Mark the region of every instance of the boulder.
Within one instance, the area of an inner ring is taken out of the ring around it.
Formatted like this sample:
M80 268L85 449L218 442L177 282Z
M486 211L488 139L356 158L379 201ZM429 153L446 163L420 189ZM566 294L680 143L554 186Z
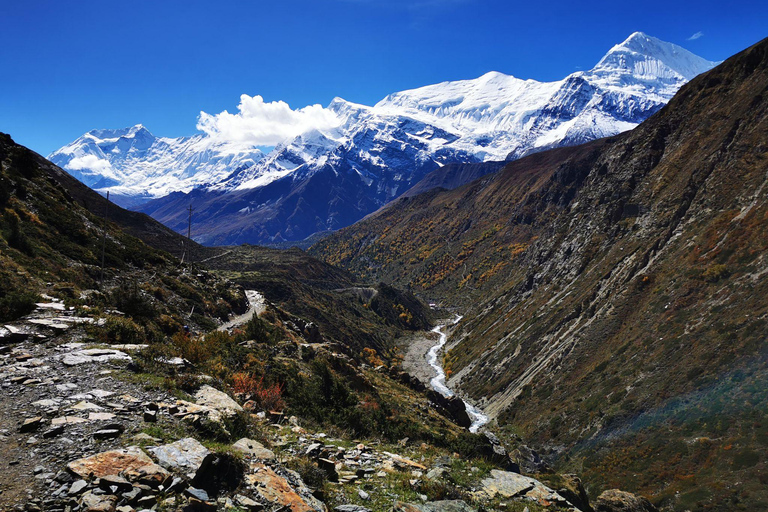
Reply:
M239 412L243 411L242 407L230 397L226 394L208 385L203 385L195 395L195 400L197 404L217 410L221 412L226 416L232 416Z
M431 389L427 391L427 398L438 407L438 411L445 416L453 420L457 425L466 428L471 427L472 421L466 410L466 406L462 400L456 396L446 397L439 393Z
M339 482L339 475L336 468L336 464L334 461L324 458L318 458L317 461L318 466L326 475L329 481L334 482Z
M168 469L180 471L185 474L190 478L194 477L204 460L211 452L196 440L192 438L185 438L175 442L149 449L148 451L154 455L160 465Z
M596 512L658 512L658 509L647 499L641 496L637 496L631 493L615 489L605 491L597 498L594 508Z
M233 448L241 452L245 455L252 458L264 460L272 460L275 458L275 454L258 442L247 438L242 438L232 445Z
M482 480L480 493L490 498L499 497L506 499L513 498L525 497L547 506L554 504L559 506L573 508L572 504L562 496L539 481L516 473L493 469L489 477Z
M540 456L536 451L524 445L520 445L508 455L512 463L517 464L522 471L526 473L543 473L550 470L549 466Z
M592 509L589 503L589 499L581 480L577 475L571 474L560 474L561 483L558 485L557 492L580 510L585 511L591 511Z
M242 484L245 468L245 464L239 459L227 453L209 453L204 459L197 470L191 483L195 487L203 489L211 496L218 496L220 493L234 491Z

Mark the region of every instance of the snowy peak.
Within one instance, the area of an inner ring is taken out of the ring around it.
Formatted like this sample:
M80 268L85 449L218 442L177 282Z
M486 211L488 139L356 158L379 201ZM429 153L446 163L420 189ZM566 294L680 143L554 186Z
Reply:
M47 157L91 188L103 191L109 188L117 202L124 206L128 206L177 191L188 191L195 187L214 184L223 180L239 169L252 167L265 156L258 148L243 148L241 144L232 145L214 140L203 135L175 138L157 138L141 124L126 128L92 130Z
M87 134L96 139L103 140L123 138L130 138L155 139L154 135L141 124L138 124L133 126L120 129L97 129L87 132Z
M187 192L199 186L220 193L249 190L292 190L295 185L311 204L318 191L301 188L298 183L315 175L334 176L340 183L360 185L345 196L357 198L361 216L395 198L429 172L445 164L514 159L549 148L578 144L632 129L664 106L686 81L716 65L677 46L637 31L609 50L591 71L579 71L554 82L543 82L492 71L474 79L447 81L390 94L373 106L360 105L337 97L325 108L339 123L321 128L309 123L299 135L284 139L266 156L241 138L212 137L208 132L189 137L175 138L156 137L141 124L117 130L93 130L51 155L50 159L92 187L133 198L134 204L178 191ZM320 218L320 222L335 227L336 221ZM248 212L266 201L266 196Z
M630 73L639 78L679 78L688 81L697 75L714 67L717 63L702 58L675 44L666 42L640 32L635 32L623 42L613 47L591 71L599 73Z

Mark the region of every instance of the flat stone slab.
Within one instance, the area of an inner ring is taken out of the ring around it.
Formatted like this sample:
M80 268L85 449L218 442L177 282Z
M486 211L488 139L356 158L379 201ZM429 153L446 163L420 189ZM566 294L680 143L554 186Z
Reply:
M110 420L115 418L115 414L103 412L90 412L88 419L90 421L101 421Z
M69 408L75 411L99 411L104 409L97 405L90 402L85 401L81 401Z
M82 364L98 362L105 362L113 360L121 360L130 361L133 359L127 354L118 350L104 349L87 349L72 352L63 356L62 361L66 366L74 366Z
M137 351L144 350L150 346L146 344L115 344L110 346L116 350L125 351Z
M74 416L60 416L62 417L53 418L51 422L52 425L79 424L82 423L87 423L88 420L80 417Z
M536 480L516 473L493 469L491 472L491 476L482 480L482 490L492 498L498 495L504 498L511 498L523 495L536 487L540 483Z
M48 302L44 303L36 303L37 309L50 310L61 311L65 311L65 304L58 302Z
M573 507L573 505L562 496L539 481L535 479L521 475L517 473L493 469L490 476L481 481L481 488L480 492L491 498L498 496L502 498L507 498L524 497L547 506L554 504L565 507Z
M233 448L252 458L264 460L272 460L275 458L275 454L258 442L247 438L242 438L232 445Z
M100 478L110 475L122 474L130 481L134 481L139 478L157 476L161 481L170 476L168 472L157 464L137 446L131 446L127 448L104 452L85 458L79 459L68 464L67 468L73 473L83 478L87 478L91 475Z
M116 393L108 391L99 389L93 389L89 391L86 393L96 398L106 398L114 395Z
M392 461L421 470L427 470L426 466L396 454L385 451L381 452L392 460Z
M32 405L39 407L45 408L56 407L61 403L61 399L45 399L32 402Z
M192 438L185 438L175 442L149 449L148 451L154 455L160 465L166 468L180 471L191 477L195 474L205 458L211 452L196 440Z

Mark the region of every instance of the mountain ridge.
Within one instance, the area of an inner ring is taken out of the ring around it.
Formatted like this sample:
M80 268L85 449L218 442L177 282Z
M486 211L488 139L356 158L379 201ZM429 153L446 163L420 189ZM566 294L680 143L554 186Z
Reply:
M391 94L370 108L335 98L326 109L338 118L338 127L310 130L277 145L268 155L254 155L240 147L199 136L188 139L191 150L200 147L212 152L190 167L195 154L177 149L174 158L188 167L175 167L167 184L161 174L148 171L153 162L167 162L171 169L175 160L157 157L144 162L132 185L115 188L123 195L132 187L140 193L132 202L152 201L137 207L174 229L182 229L181 212L195 199L201 223L196 240L204 244L273 243L303 239L315 233L338 229L367 215L406 191L431 172L447 164L512 159L553 147L577 144L628 130L662 107L692 73L704 71L715 65L677 46L637 32L607 53L592 70L573 73L559 82L540 82L492 72L471 80L445 82ZM66 168L69 157L105 162L112 158L109 148L117 143L99 142L107 151L88 153L90 145L78 141L51 155L52 160ZM214 154L218 149L233 153L224 158ZM214 218L223 211L229 212L217 222ZM183 198L171 193L180 191L190 195ZM327 207L322 204L343 204L343 208ZM232 213L230 203L242 205ZM215 164L211 170L206 167L208 159Z

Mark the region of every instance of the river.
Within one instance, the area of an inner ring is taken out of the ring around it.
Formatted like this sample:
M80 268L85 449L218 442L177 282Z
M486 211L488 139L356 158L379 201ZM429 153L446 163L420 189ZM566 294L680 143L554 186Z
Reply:
M441 324L431 330L439 335L438 343L431 347L426 356L427 362L435 371L437 375L431 379L430 383L434 390L446 397L451 397L455 394L446 384L446 376L443 368L438 359L438 355L440 351L445 345L447 341L447 334L443 330L447 324ZM466 407L467 412L473 422L469 428L470 432L476 433L484 425L488 422L488 417L478 408L467 402L462 399ZM462 317L458 316L453 320L452 325L458 324Z

